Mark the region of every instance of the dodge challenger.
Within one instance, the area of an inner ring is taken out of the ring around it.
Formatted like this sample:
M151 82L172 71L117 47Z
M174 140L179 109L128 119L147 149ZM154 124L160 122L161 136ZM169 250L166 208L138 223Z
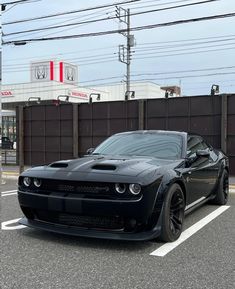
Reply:
M50 164L29 169L21 174L18 181L18 198L20 206L25 217L20 220L21 224L31 227L48 231L78 236L122 240L134 240L138 241L156 239L169 242L177 239L181 234L185 215L206 202L210 202L217 205L224 205L228 199L228 182L229 168L228 159L222 151L215 149L199 135L182 132L149 130L118 133L108 138L95 149L89 149L84 157L76 159L58 161Z

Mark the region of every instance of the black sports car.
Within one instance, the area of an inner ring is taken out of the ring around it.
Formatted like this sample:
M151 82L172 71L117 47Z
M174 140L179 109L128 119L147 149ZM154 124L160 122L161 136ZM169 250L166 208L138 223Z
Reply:
M166 241L174 241L180 236L185 214L207 201L220 205L226 204L228 197L228 158L221 151L214 149L200 136L183 132L161 131L135 131L116 134L110 137L93 150L89 149L89 154L82 158L55 162L49 165L37 167L27 170L19 177L18 197L21 208L26 218L21 219L20 223L32 227L59 233L90 237L130 240L147 240L157 238Z

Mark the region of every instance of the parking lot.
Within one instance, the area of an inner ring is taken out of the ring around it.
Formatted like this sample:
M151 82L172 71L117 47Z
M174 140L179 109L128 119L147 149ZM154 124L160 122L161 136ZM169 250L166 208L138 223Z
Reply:
M234 250L235 230L234 224L235 214L235 192L231 193L229 202L226 206L220 207L207 204L186 217L183 238L178 243L165 245L159 242L129 242L91 239L65 236L26 228L17 224L17 220L22 216L17 200L16 187L16 181L8 179L1 189L1 245L0 288L47 288L134 288L214 288L234 289L235 277L235 254Z

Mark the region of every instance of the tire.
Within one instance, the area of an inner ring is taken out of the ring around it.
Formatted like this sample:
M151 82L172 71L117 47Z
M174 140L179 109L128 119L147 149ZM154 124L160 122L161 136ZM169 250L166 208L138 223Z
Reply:
M178 184L173 184L169 189L167 193L163 204L162 219L162 224L161 233L159 238L161 241L170 242L177 240L181 234L183 225L184 217L185 202L185 198L183 192L181 188Z
M228 200L229 190L229 175L227 171L225 170L224 170L219 181L219 183L216 191L216 195L214 199L212 200L211 201L212 204L219 205L224 205L226 204Z

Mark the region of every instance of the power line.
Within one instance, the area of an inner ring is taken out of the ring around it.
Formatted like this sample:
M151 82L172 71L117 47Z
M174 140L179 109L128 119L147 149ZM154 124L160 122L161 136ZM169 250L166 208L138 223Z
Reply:
M84 22L84 24L80 24L80 27L85 25L87 23L85 22L89 22L90 21L85 21L86 20L94 19L94 17L101 16L105 13L102 12L110 11L110 8L106 8L102 10L101 11L100 13L97 13L97 11L78 17L81 19L84 18ZM38 34L40 33L40 29L41 30L53 29L54 25L50 25L50 26L47 25L42 27L37 30L36 28L35 31L26 35L28 36ZM77 19L77 15L76 17L71 18L68 20L61 21L56 23L56 25L61 24L67 23L75 19ZM68 30L69 29L65 29L60 31L59 32L63 32ZM45 35L44 34L44 38L46 36L50 36L51 34L52 33ZM23 31L18 34L23 33L29 33ZM54 32L53 35L56 33L58 33L58 32ZM104 14L109 14L107 12ZM6 35L12 35L10 34L12 33L8 34ZM95 15L96 16L91 16L91 15ZM63 26L62 24L61 27ZM74 28L76 28L75 26ZM34 31L34 29L32 30ZM89 17L90 16L92 17ZM4 34L3 35L4 37Z
M127 32L127 29L117 29L119 30L114 30L95 32L81 34L77 34L64 36L50 37L40 38L28 39L24 39L13 41L3 41L2 43L3 45L10 44L20 45L21 44L25 44L28 42L48 41L51 40L61 40L79 38L92 37L108 35ZM214 15L196 18L178 20L170 22L140 26L130 28L131 31L135 31L148 30L163 27L185 24L190 23L195 23L203 21L207 21L211 20L222 19L226 18L233 17L235 16L234 12L231 13Z
M149 51L159 49L175 49L175 48L183 46L184 47L189 47L186 49L194 49L187 46L195 46L206 44L226 42L234 41L235 39L235 37L231 37L233 38L229 38L213 40L194 42L194 41L190 43L184 43L172 44L168 45L156 46L142 45L142 47L137 47L136 46L135 51ZM224 43L220 45L229 45L232 43ZM212 46L216 46L216 44ZM197 47L194 48L196 49ZM208 37L207 39L209 39Z
M152 42L138 43L138 46L142 46L160 44L164 44L173 43L182 42L195 41L204 40L213 39L222 38L231 37L235 37L235 34L227 34L229 35L212 36L208 37L192 38L185 39L173 40L164 41Z
M163 55L155 54L153 56L147 57L149 56L143 57L136 57L133 59L150 59L162 57L176 56L183 55L188 55L192 54L205 53L219 51L230 50L234 50L235 48L235 47L228 47L230 48L215 49L207 50L195 51L191 52L177 53L167 54Z
M235 47L228 47L228 48L204 50L196 51L192 51L180 53L162 54L158 54L160 53L164 53L164 50L163 52L155 53L150 56L144 56L147 54L140 54L134 55L134 60L138 60L153 59L158 58L175 56L184 55L189 55L201 53L205 53L218 51L233 50L235 49ZM87 57L88 59L80 58L74 58L66 59L66 61L78 60L75 62L80 66L84 66L96 64L106 63L110 61L116 61L117 59L118 58L114 57L115 53L113 53L113 55L109 56L106 54L94 55L94 58L89 60L93 56ZM15 65L10 65L11 67L4 66L3 69L5 73L10 72L19 72L28 71L28 69L23 69L29 66L24 64L19 66L19 69L15 69ZM188 48L191 50L194 48Z
M235 42L231 42L233 43L229 43L217 44L201 46L199 43L200 46L198 47L190 47L178 49L174 49L174 47L166 48L168 47L163 47L151 48L152 51L153 50L157 50L157 52L148 52L148 55L160 55L163 53L179 52L187 51L185 52L190 52L190 50L196 50L206 48L211 48L224 46L233 45L235 44ZM145 52L150 50L150 49L144 49L137 51L133 56L133 57L138 56L146 55L146 53ZM159 50L163 50L164 51L159 51ZM183 52L182 54L184 54Z
M100 59L101 60L91 61L93 62L86 61L85 63L81 63L81 65L79 62L79 66L87 66L97 64L102 64L117 61L117 59L112 57L108 58L108 57L102 60ZM8 70L4 70L3 73L21 72L24 72L29 70L27 69L12 70L6 69Z
M61 28L66 27L76 26L84 24L88 24L117 19L117 16L111 16L113 17L108 17L92 20L83 21L61 25L52 26L48 27L38 28L20 31L3 34L3 36L7 37L7 36L23 34L31 32L42 31L48 30ZM139 15L152 13L169 10L198 5L205 4L210 2L221 1L219 0L204 0L199 2L193 3L184 4L175 6L168 7L157 9L150 10L133 13L130 13L130 16L135 16Z
M159 44L168 44L182 42L186 42L192 41L193 43L196 41L213 39L217 39L217 40L214 41L218 42L225 40L223 39L219 39L217 38L225 38L230 37L231 41L233 38L234 40L235 34L227 34L229 35L209 36L210 37L193 38L174 40L164 41L152 42L148 42L138 43L138 46L147 46ZM50 54L42 55L42 57L52 57L54 58L58 56L59 57L70 54L77 54L86 53L92 51L103 50L107 50L111 48L116 48L116 46L103 46L105 47L96 48L92 48L84 50L82 50L72 51L64 53ZM12 58L10 59L4 60L4 62L14 62L18 60L22 60L22 58ZM24 57L24 61L26 59L34 60L32 59L38 59L38 55L37 57ZM4 65L5 67L8 66L16 66L16 64L12 65L8 64L10 65ZM189 45L186 43L187 44L182 43L183 46L184 45ZM142 49L137 47L136 47L135 49ZM227 38L226 41L230 41ZM181 44L177 44L180 45L181 45Z
M154 2L155 4L150 5L146 5L138 6L136 5L140 5L143 3L137 3L134 5L138 7L135 7L131 8L132 10L136 10L144 8L155 7L156 5L156 2L158 2L162 0L156 1L156 0L154 1L149 1L151 4L151 2L153 3ZM157 4L157 6L163 6L171 4L181 3L184 2L188 2L192 0L179 0L177 1L173 1L161 3ZM146 1L145 3L147 3Z
M154 73L155 72L148 73L132 74L132 76L136 76L151 75L156 75L171 74L186 73L190 73L206 71L217 70L231 69L235 68L235 66L227 66L225 67L216 67L212 68L198 69L185 70L175 71L162 72Z
M99 60L100 58L103 59L105 57L109 57L113 56L117 54L118 53L115 52L111 53L107 53L97 54L86 56L80 57L66 58L65 62L66 61L76 60L80 61L85 62L92 60ZM14 64L10 64L8 65L4 65L1 67L6 68L6 67L8 68L23 67L27 68L28 66L28 64L20 64L18 65Z
M180 44L176 46L169 46L171 47L165 46L161 46L149 48L141 48L137 50L137 48L135 49L135 53L132 57L137 58L137 56L144 56L147 54L142 52L150 51L153 50L153 51L157 50L157 52L152 52L150 53L148 52L148 56L151 55L156 55L164 53L171 52L173 53L179 51L184 51L189 52L192 50L196 50L204 48L211 48L232 45L234 45L235 43L231 43L215 44L211 45L201 46L201 44L205 43L209 43L207 42L202 42L198 43L194 43L190 44L191 43L184 44ZM112 55L117 55L116 51L111 53L105 53L79 57L66 58L66 61L73 61L75 60L85 62L88 60L99 60L104 58L102 57L108 57ZM29 66L28 65L24 63L25 64L13 64L3 65L3 68L14 68L19 67L23 68L23 67L27 68ZM188 45L190 46L193 45L200 45L200 47L191 47L180 49L174 49L175 47L186 46ZM221 39L223 40L217 40L220 41L226 41L226 39ZM215 43L215 40L211 41ZM158 50L163 50L164 48L164 51L160 51ZM169 49L173 49L174 50L169 50ZM231 39L231 40L235 40L235 39ZM199 51L202 52L203 54L203 51ZM226 51L226 46L225 49Z
M187 82L184 81L184 85L186 85L195 84L195 83L199 85L202 84L209 83L206 81L201 81L197 82L199 81ZM234 82L234 79L228 79L224 80L219 80L219 83L230 82Z
M1 3L1 5L5 5L18 4L25 2L32 2L32 0L21 0L17 1L7 2Z
M182 70L172 71L165 71L154 73L156 72L150 72L136 73L131 75L132 77L145 76L164 75L188 73L203 72L216 70L223 70L234 69L235 67L235 66L225 66L223 67L213 67L201 69ZM120 76L113 76L106 78L104 78L92 79L80 82L79 80L79 83L84 83L95 82L103 80L119 78L123 77L119 75ZM182 77L177 75L175 76L170 76L170 78L180 78ZM23 90L27 89L31 89L31 87L27 88L19 88ZM226 74L231 72L225 72L221 74ZM52 85L45 86L44 84L43 87L49 87ZM59 83L57 86L61 86Z
M94 48L83 50L74 51L65 53L50 54L42 55L42 57L49 57L56 58L57 56L60 57L64 55L71 54L75 54L86 53L90 51L107 50L111 48L116 48L116 46L104 46L106 47ZM11 62L11 61L15 62L17 60L22 60L22 58L16 58L12 59L13 58L6 60L3 61L6 62ZM38 56L34 56L36 57L24 57L24 61L26 59L34 60L32 59L38 59ZM15 66L15 64L11 64L13 65L7 65L10 66Z
M233 72L229 72L213 73L208 74L192 75L186 75L174 76L159 78L145 79L141 79L141 81L148 81L163 80L174 79L178 78L176 79L192 78L203 77L220 75L232 75L234 74L235 76L235 71L231 71ZM138 81L140 81L139 79Z
M130 1L114 2L116 3L105 4L98 6L90 7L81 9L58 13L46 15L37 17L29 18L7 22L3 23L3 25L7 25L14 24L31 21L48 18L61 16L71 14L84 12L94 10L99 9L116 6L117 5L127 4L129 3L141 1L142 0L128 0ZM29 0L25 0L23 1L27 1Z

